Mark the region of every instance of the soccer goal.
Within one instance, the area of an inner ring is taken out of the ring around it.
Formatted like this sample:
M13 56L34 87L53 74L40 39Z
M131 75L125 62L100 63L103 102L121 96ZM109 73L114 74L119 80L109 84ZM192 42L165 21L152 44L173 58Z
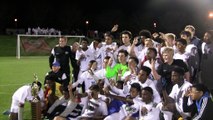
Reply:
M67 37L68 41L67 41L68 43L66 44L70 45L74 42L80 42L82 38L86 37L85 36L81 36L65 35L34 35L18 34L17 37L17 44L16 55L17 59L20 59L22 55L23 56L42 56L49 55L51 51L51 50L54 46L58 44L58 38L62 36Z

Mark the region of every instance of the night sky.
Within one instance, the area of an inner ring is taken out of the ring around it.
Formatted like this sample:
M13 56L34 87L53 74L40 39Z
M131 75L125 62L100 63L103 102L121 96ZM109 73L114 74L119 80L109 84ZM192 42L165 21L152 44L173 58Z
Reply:
M119 24L119 30L127 29L135 33L142 29L148 29L152 31L156 31L169 32L179 33L183 29L185 25L190 24L194 25L197 28L199 28L198 34L203 34L204 31L208 29L212 26L212 19L208 19L208 12L213 10L213 0L61 0L57 1L39 0L18 1L7 0L1 1L0 8L0 32L3 34L6 28L21 28L26 29L29 27L36 27L51 28L51 27L62 30L65 33L69 34L69 31L76 29L80 29L84 30L87 29L105 31L110 29L115 24ZM154 22L157 24L157 28L152 27ZM16 17L18 20L16 24L15 24L14 20ZM85 21L90 21L87 27Z

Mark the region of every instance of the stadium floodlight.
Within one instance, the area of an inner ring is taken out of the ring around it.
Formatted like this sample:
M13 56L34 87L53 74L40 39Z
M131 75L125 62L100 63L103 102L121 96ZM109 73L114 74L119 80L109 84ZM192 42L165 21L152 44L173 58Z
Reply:
M209 13L208 17L212 19L213 17L213 12L209 12Z
M17 45L16 54L16 58L19 59L22 57L20 56L40 56L49 55L51 51L51 49L57 45L58 43L58 38L61 37L62 35L33 35L22 34L18 34L17 37ZM84 36L66 35L64 35L62 36L68 39L67 44L70 45L74 42L80 42L82 38L86 37Z

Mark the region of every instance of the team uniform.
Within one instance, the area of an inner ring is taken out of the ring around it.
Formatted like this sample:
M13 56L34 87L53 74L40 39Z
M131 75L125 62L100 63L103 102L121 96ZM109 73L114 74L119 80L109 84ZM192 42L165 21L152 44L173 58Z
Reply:
M69 65L71 58L72 54L71 51L71 47L69 46L59 47L61 46L57 46L53 48L51 52L51 54L49 58L49 64L51 69L52 67L52 63L56 61L58 61L59 62L61 67L60 69L64 72L66 73L68 80L69 82L70 80L70 65Z
M86 108L81 116L81 117L78 118L84 117L83 118L85 117L88 118L92 118L98 116L106 116L108 115L107 106L105 102L101 99L101 96L99 96L99 98L97 100L93 98L92 98L88 100L88 104L87 104Z
M91 60L95 60L95 55L94 55L92 50L91 50L89 46L88 49L85 51L81 50L77 50L76 53L76 60L79 60L81 55L82 55L86 56L84 58L80 60L80 69L79 73L78 78L79 79L82 73L86 71L88 69L88 65Z
M175 107L179 114L185 119L188 117L190 117L190 113L184 112L183 107L183 100L185 92L187 91L190 86L192 86L192 84L187 81L184 81L183 85L179 87L177 84L173 86L171 93L170 92L169 97L173 98L175 101ZM173 114L174 113L167 111L163 111L162 109L162 105L163 107L162 103L159 103L158 108L160 108L163 113L164 113L164 117L166 120L170 120L172 118ZM188 99L187 104L189 105L193 103L192 100Z
M12 97L12 102L10 112L17 113L18 113L19 107L20 102L22 104L26 103L24 102L26 101L30 101L34 98L33 97L31 93L31 85L25 85L21 87L17 90L15 92ZM41 88L38 94L39 97L42 102L44 99L44 93L42 89Z
M66 99L62 96L63 97L61 97L57 100L55 101L53 105L50 105L52 106L48 109L48 113L47 111L49 117L52 118L53 118L58 115L62 113L64 111L68 104L68 100Z

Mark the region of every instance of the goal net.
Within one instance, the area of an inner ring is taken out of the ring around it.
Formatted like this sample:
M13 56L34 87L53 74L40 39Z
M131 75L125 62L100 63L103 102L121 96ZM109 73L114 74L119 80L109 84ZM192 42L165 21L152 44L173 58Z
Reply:
M22 56L45 56L50 54L52 48L56 46L58 43L59 37L61 37L61 35L32 35L18 34L17 37L17 45L16 56L19 60L21 57ZM67 40L67 45L71 45L74 42L80 42L81 39L85 37L86 36L76 36L68 35L64 35L62 36L67 37L68 41Z

